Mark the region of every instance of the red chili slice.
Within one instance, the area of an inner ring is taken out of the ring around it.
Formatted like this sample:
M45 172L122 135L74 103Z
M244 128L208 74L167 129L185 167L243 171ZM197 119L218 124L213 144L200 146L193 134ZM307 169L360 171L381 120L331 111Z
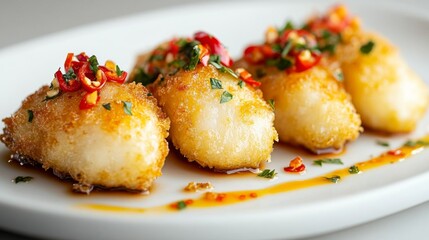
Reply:
M79 90L81 86L80 82L76 79L69 80L66 82L60 69L53 75L57 78L61 91L68 92L73 92Z
M89 109L93 107L97 104L100 99L100 97L98 93L98 91L93 91L95 92L89 93L89 92L84 95L80 102L79 107L82 110Z
M67 72L69 69L71 67L74 54L72 53L68 53L64 64L65 71Z
M232 66L233 62L229 55L228 51L225 48L218 39L204 32L198 32L194 34L194 39L200 42L204 47L208 48L210 53L212 54L216 54L220 56L220 62L227 67L228 67Z
M104 73L107 79L107 81L112 82L114 82L122 84L125 82L127 76L127 72L123 71L122 72L120 76L117 75L116 72L114 72L108 69L107 67L103 66L99 66L99 70L100 68Z
M75 57L81 62L87 62L89 58L86 54L87 53L83 52L79 54Z
M293 167L286 167L285 166L284 171L289 172L296 173L303 172L305 169L306 168L304 164L301 165L295 168Z
M298 72L302 72L309 69L318 64L322 57L322 55L314 52L311 52L311 58L307 59L303 59L300 53L295 58L295 63L296 67L295 71Z
M87 92L91 93L95 91L99 90L103 87L107 80L107 78L104 72L105 71L100 71L101 75L101 79L96 79L96 78L93 73L89 66L89 63L85 63L79 70L78 75L83 87ZM95 85L95 82L97 82L97 85Z

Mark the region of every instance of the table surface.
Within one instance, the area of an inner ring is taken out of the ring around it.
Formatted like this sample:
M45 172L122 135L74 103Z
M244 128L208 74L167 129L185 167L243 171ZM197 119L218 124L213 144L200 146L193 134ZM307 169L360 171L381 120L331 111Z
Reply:
M24 41L43 35L86 24L124 16L134 13L149 11L181 4L188 4L196 2L208 2L214 0L158 0L154 1L136 0L127 0L115 1L111 0L97 1L85 1L81 0L67 1L41 0L36 1L14 0L0 0L1 5L0 12L0 49ZM329 234L312 238L313 240L372 239L425 239L427 236L427 224L429 221L429 202L422 204L387 217L361 225ZM0 229L0 239L5 240L34 240L35 238L20 235ZM416 4L427 9L429 6L429 1L423 0L410 0L409 4ZM63 18L65 12L72 13L73 17Z

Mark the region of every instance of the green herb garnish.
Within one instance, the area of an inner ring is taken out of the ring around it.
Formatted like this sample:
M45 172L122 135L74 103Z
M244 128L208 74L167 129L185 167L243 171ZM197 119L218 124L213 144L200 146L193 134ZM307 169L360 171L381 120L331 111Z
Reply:
M110 111L111 110L111 106L110 103L106 103L104 104L101 105L107 110Z
M19 176L17 177L12 181L16 184L20 183L21 182L28 182L32 180L34 178L30 176Z
M153 96L152 93L148 92L147 94L148 98L149 96Z
M420 140L414 141L410 140L406 142L403 146L409 147L413 147L418 145L427 146L429 145L429 142Z
M245 83L241 80L240 79L237 85L241 87L239 88L243 88L244 84Z
M132 103L127 101L121 101L123 102L123 106L125 114L133 116L132 115L132 110L131 112L132 107Z
M71 80L76 79L77 77L73 69L72 68L68 68L70 69L64 74L63 75L64 80L67 82Z
M221 104L224 103L229 102L231 99L232 101L233 95L227 91L224 91L221 96L220 102Z
M375 43L371 40L369 41L365 44L361 46L360 51L363 54L369 54L372 50L375 44Z
M270 99L267 101L269 105L270 105L273 110L275 110L275 103L274 99Z
M351 174L356 174L360 173L360 171L358 167L354 165L352 166L348 169L348 172Z
M377 140L376 143L376 144L384 147L388 147L391 145L389 143L381 140Z
M32 110L27 110L28 116L28 122L30 122L31 123L34 117L34 114Z
M155 61L160 61L164 59L164 55L158 54L154 54L152 55L151 55L148 61L150 62Z
M222 89L222 85L221 81L215 78L210 78L211 89Z
M337 175L330 177L326 177L324 178L332 182L333 183L338 183L341 179L341 177Z
M134 77L132 81L136 83L140 83L144 86L146 86L154 82L157 78L159 74L159 70L158 69L154 69L156 70L154 74L152 75L149 74L144 71L144 70L140 68L136 70L138 71L137 72Z
M267 169L263 170L261 173L260 172L257 176L265 178L270 178L270 179L274 178L277 174L275 171L275 169L269 170L271 169Z
M98 69L98 66L99 64L96 56L94 55L92 55L88 60L88 61L90 64L90 68L95 75Z
M184 201L180 201L178 202L177 203L177 208L178 210L182 210L186 208L187 206L187 205Z
M123 72L117 64L116 66L116 73L118 77L122 75Z
M283 58L287 56L292 47L293 44L292 41L288 41L285 46L281 52L281 55Z
M320 159L316 160L313 161L313 165L322 166L324 164L340 164L342 165L343 163L341 159L337 158L328 158L324 159Z

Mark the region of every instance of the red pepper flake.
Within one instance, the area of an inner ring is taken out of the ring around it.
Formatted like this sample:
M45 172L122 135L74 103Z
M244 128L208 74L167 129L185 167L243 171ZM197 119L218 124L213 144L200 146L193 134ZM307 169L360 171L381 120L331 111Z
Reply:
M261 82L254 80L252 76L248 71L243 68L237 68L236 71L237 75L238 73L239 78L243 80L246 84L248 84L253 87L259 87L261 84Z
M401 151L403 150L397 149L393 150L389 150L387 153L388 155L397 156L402 156L405 154Z
M219 202L221 202L225 199L227 195L223 193L219 193L216 197L216 199L215 200Z
M191 199L187 199L189 200L185 200L186 205L194 204L192 203L195 202Z
M299 156L296 157L290 161L289 166L284 168L284 171L292 173L300 173L304 171L305 171L306 168L302 161L303 159Z
M242 194L241 195L240 194L238 198L240 199L238 200L244 200L246 197L246 195Z
M258 197L258 196L256 192L253 192L248 195L252 198L254 198Z

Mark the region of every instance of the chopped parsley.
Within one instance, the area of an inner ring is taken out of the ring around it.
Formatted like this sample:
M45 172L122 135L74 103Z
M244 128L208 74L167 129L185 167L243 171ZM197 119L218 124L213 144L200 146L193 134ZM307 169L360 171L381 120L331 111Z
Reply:
M269 170L271 169L266 169L264 170L256 176L260 177L267 178L271 179L275 177L277 174L275 171L275 169Z
M177 203L177 208L178 210L182 210L186 208L187 206L186 202L184 201L180 201L178 202Z
M363 54L368 54L372 51L375 44L375 43L371 40L369 41L365 44L360 47L360 52Z
M381 140L377 140L376 143L376 144L384 147L388 147L391 145L389 143Z
M222 85L221 81L215 78L210 78L211 89L222 89Z
M67 82L71 80L76 79L77 77L73 69L74 68L69 68L69 70L64 74L63 75L64 80Z
M352 174L357 174L361 172L357 166L354 165L352 166L348 169L348 171L351 175Z
M145 72L142 68L139 68L133 79L133 82L140 83L144 86L146 86L154 82L157 78L159 74L159 69L156 69L155 73L153 74L149 74Z
M333 183L338 183L341 179L341 177L337 175L330 177L326 177L324 178L332 182Z
M221 96L220 102L221 104L224 103L231 101L233 97L233 95L227 91L224 91Z
M12 181L16 184L23 182L28 182L32 180L34 178L30 176L18 176Z
M340 82L344 80L344 76L342 71L340 69L339 71L335 71L335 77L339 82L340 80Z
M269 105L270 105L273 110L275 110L275 101L272 99L270 99L267 101Z
M153 96L153 94L149 92L147 94L148 98L149 96Z
M118 77L122 75L123 72L117 64L116 66L116 73Z
M123 106L125 114L132 116L132 103L127 101L121 101L123 102Z
M337 158L328 158L324 159L320 159L316 160L313 161L313 165L322 166L324 164L340 164L342 165L343 163L341 159Z
M148 61L150 62L155 61L160 61L164 59L164 55L160 54L154 54L152 55L151 55Z
M110 111L111 110L111 106L110 103L106 103L104 104L101 105L107 110Z
M243 88L244 84L245 83L241 80L240 79L237 85L241 87L239 88Z
M218 55L211 55L209 59L209 63L212 65L221 72L224 73L228 73L232 76L236 78L239 78L237 74L234 71L227 67L223 66L220 62L220 56Z
M28 116L28 122L30 122L31 123L34 117L34 114L32 110L27 110Z
M410 140L406 142L403 146L409 147L413 147L418 145L427 146L429 145L429 142L420 140L414 141Z
M96 56L94 55L92 55L88 60L88 61L90 64L90 68L95 75L98 69L98 66L99 64Z

